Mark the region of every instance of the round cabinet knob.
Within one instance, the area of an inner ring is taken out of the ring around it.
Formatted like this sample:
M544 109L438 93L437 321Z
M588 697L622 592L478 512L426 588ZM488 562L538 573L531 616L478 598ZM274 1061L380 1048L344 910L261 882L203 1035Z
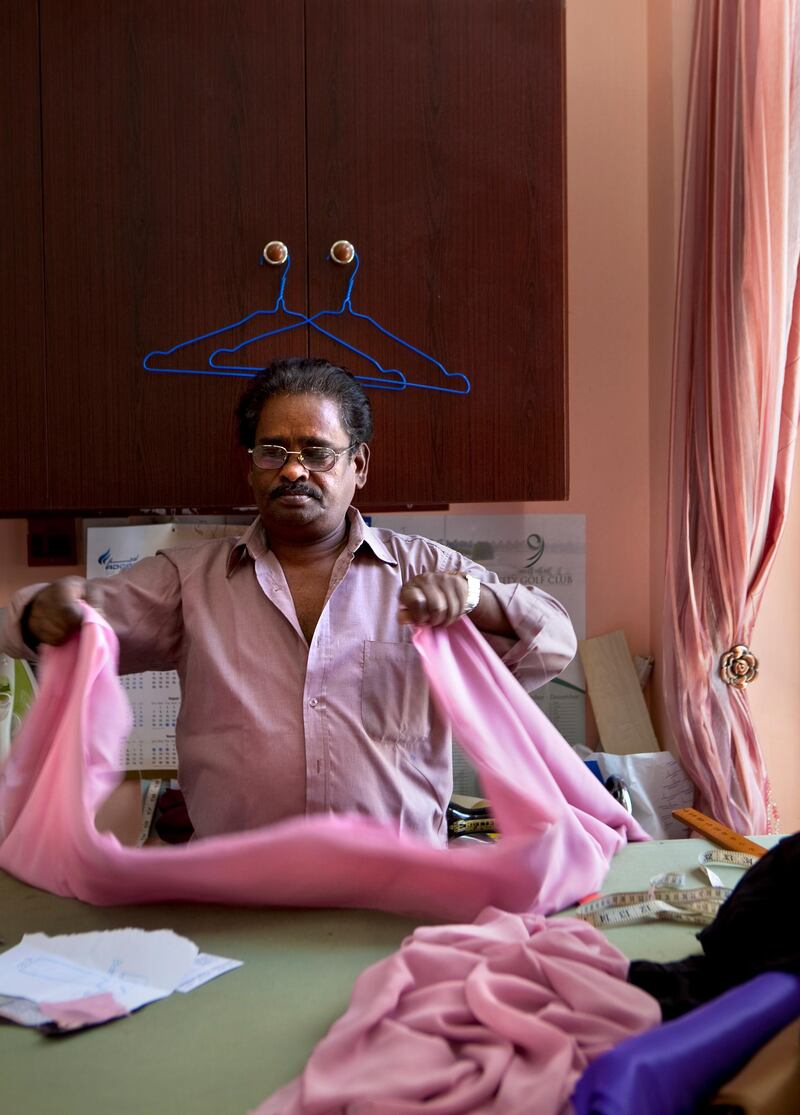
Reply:
M336 263L342 265L346 265L352 262L355 257L355 249L352 243L346 240L338 240L331 246L330 253L331 259Z
M285 263L289 255L287 246L282 242L274 240L266 244L262 253L265 262L274 266L279 266Z

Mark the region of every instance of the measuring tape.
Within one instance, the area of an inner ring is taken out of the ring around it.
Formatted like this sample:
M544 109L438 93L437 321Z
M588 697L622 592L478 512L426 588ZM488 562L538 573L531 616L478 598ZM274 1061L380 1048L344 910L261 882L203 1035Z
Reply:
M598 928L609 928L639 924L655 920L666 920L685 924L706 925L713 921L719 909L731 892L729 888L712 886L683 889L672 886L651 886L648 891L636 892L623 892L607 895L579 906L573 915Z
M741 868L747 869L752 866L758 861L758 857L747 853L718 849L701 853L698 858L700 872L712 886L723 886L722 881L710 865Z
M672 810L672 816L720 847L734 851L751 855L757 858L763 857L767 849L745 837L710 817L692 808Z
M149 837L157 802L163 783L163 779L152 779L148 785L142 806L142 814L140 830L136 843L137 848L143 846Z
M486 817L482 818L461 818L448 821L448 834L451 836L458 836L462 834L470 833L497 832L497 821L492 817Z
M702 865L712 864L718 866L725 866L745 868L751 867L760 857L753 854L743 852L719 850L717 851L712 850L702 853L698 858L698 862Z
M599 928L612 928L660 920L697 925L706 925L713 921L731 891L711 869L710 865L748 869L759 858L753 854L732 850L710 850L701 853L698 859L700 870L708 879L710 886L688 888L686 874L682 872L668 872L652 877L647 891L615 893L586 901L578 907L574 915ZM756 845L761 853L765 850Z

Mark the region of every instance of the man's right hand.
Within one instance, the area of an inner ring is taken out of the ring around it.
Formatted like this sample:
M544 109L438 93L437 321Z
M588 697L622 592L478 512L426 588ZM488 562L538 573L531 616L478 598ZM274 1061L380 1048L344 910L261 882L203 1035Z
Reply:
M83 614L79 601L84 600L93 607L101 607L101 593L96 586L77 576L68 576L55 581L42 590L34 597L27 615L27 629L36 641L49 645L61 645L81 626Z

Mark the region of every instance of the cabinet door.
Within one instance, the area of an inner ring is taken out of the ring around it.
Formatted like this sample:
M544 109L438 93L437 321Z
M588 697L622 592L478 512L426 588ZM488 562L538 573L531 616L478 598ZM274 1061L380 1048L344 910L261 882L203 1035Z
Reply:
M353 241L362 261L351 303L472 382L469 396L413 388L372 391L377 433L364 504L565 498L567 491L565 336L562 2L552 0L307 0L307 41L310 304L314 309L337 304L347 273L322 260L332 242L342 237ZM389 342L367 322L330 319L330 324L350 342L429 385L453 385L431 365ZM370 375L368 364L312 334L313 351L337 358Z
M39 60L36 0L8 0L0 6L0 197L3 209L0 224L0 334L3 354L2 397L0 404L0 511L47 507L46 416L42 249Z
M292 0L168 0L69 0L41 0L46 314L48 360L47 433L51 467L51 506L74 509L228 507L252 502L234 446L232 413L243 379L151 374L142 369L143 355L215 330L275 301L277 275L256 263L266 240L284 239L293 251L292 287L304 308L306 236L303 39L303 6ZM181 350L169 366L204 368L207 354L226 339L218 336L209 346Z

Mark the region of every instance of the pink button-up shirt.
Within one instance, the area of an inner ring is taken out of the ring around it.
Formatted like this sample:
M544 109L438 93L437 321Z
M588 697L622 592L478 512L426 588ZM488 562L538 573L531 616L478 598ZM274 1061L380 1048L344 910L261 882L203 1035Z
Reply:
M99 580L105 614L120 640L120 673L177 669L183 700L176 728L180 783L198 836L252 828L303 813L354 812L375 816L440 843L446 839L445 812L452 786L450 730L434 709L409 627L397 623L398 593L405 582L422 571L470 572L492 588L518 639L488 639L528 690L541 685L561 671L575 653L575 637L567 613L552 597L534 588L499 583L497 576L457 553L426 539L368 527L356 509L349 509L349 541L335 564L324 606L310 645L301 631L284 574L257 519L239 540L222 539L162 552L109 579ZM4 641L7 654L31 657L19 633L19 615L36 588L19 593L10 607Z

